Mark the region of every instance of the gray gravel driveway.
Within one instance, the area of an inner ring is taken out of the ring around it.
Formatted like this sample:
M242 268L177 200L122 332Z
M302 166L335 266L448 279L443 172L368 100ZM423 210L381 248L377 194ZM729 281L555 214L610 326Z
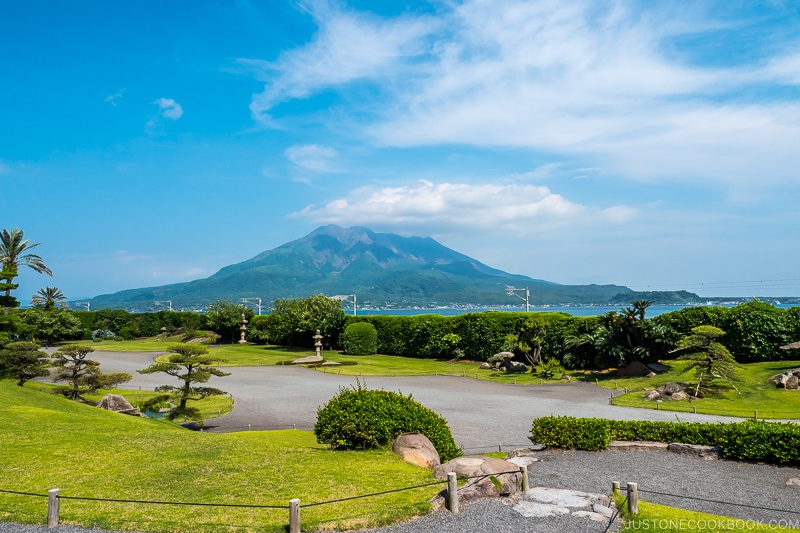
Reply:
M610 390L583 382L539 386L502 384L469 378L449 376L416 376L412 377L368 377L360 378L369 388L391 390L413 395L415 399L446 418L456 441L466 452L497 450L500 444L505 449L527 445L532 419L539 416L560 415L622 419L676 420L673 412L628 408L609 405ZM232 375L222 378L214 378L211 384L229 392L236 402L232 413L206 421L206 431L219 432L285 428L311 429L315 423L317 410L334 396L340 387L356 385L356 377L318 372L301 367L283 366L223 368ZM100 362L104 372L123 371L131 373L135 378L125 386L151 389L158 385L169 383L169 376L161 374L137 374L136 370L149 366L156 353L140 353L93 352L92 357ZM681 421L704 421L735 420L730 418L704 415L680 414Z

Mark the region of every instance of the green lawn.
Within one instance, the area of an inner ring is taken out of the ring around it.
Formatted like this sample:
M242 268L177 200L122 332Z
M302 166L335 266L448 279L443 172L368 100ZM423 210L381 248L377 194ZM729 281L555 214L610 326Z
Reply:
M596 378L601 386L631 391L614 398L614 405L685 412L694 412L708 414L742 417L753 417L757 410L758 418L783 419L800 419L800 391L778 389L766 380L775 374L800 367L800 361L784 361L757 363L739 365L737 386L741 394L729 387L716 387L705 398L691 401L664 401L659 404L642 399L643 391L657 388L665 383L674 381L690 383L695 383L694 371L685 372L686 363L678 360L664 363L672 369L653 378L618 378L611 374L590 374L583 379L593 382Z
M288 500L298 497L303 505L434 482L430 471L407 464L389 451L339 452L317 444L312 433L299 431L252 432L224 434L189 432L171 423L111 413L3 380L0 388L0 490L44 494L51 488L61 488L61 496L74 497L175 502L288 506ZM209 531L283 531L288 521L288 510L115 503L61 499L62 523L114 529L160 532ZM442 488L435 486L334 504L301 508L303 530L376 526L412 517L429 511L427 500ZM0 521L43 523L46 519L46 498L0 493Z
M230 412L233 408L233 399L229 396L211 396L194 402L190 402L190 406L198 408L204 420L221 416ZM123 389L115 389L105 390L99 390L96 394L85 395L86 400L91 402L98 403L107 394L115 394L123 396L132 404L139 402L145 401L161 394L151 391L142 391ZM26 387L48 393L52 393L52 391L56 386L52 384L32 381L26 383Z
M645 531L656 533L716 533L723 532L727 533L774 532L798 531L776 524L761 523L685 510L643 501L639 501L639 513L635 515L627 515L627 502L619 495L616 499L618 505L623 509L624 522L623 533Z
M459 376L474 379L490 380L501 383L533 384L561 382L560 380L550 381L540 379L537 375L526 374L507 374L503 372L478 370L480 363L471 361L451 361L382 355L360 356L346 356L337 351L326 350L321 353L326 361L356 363L352 366L322 367L308 370L354 376L403 376L444 375ZM213 353L219 355L224 361L218 366L270 366L315 354L314 350L288 348L280 346L248 345L221 345L210 349Z

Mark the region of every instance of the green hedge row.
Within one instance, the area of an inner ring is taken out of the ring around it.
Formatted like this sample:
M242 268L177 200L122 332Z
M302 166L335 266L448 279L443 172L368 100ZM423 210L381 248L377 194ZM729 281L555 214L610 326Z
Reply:
M779 464L800 464L800 425L791 423L781 423L757 421L747 421L736 423L707 423L632 421L549 416L533 419L530 441L535 443L561 448L587 450L593 451L606 449L612 440L651 441L716 446L720 448L723 457L735 460L764 462Z
M524 335L530 332L540 332L543 343L543 353L561 360L565 352L564 340L570 335L579 335L590 331L597 325L597 317L576 317L568 314L547 312L531 313L490 311L478 313L469 313L453 316L444 316L431 314L407 316L376 315L353 317L348 317L348 323L365 322L372 324L377 329L378 339L377 352L382 354L426 358L451 358L455 356L453 344L444 339L447 334L457 335L460 339L456 347L464 358L472 360L484 360L505 349L506 335L510 333Z
M721 341L731 352L738 363L797 359L798 353L794 350L781 350L780 346L800 340L800 307L783 309L764 302L753 301L729 308L725 307L707 306L686 308L654 317L652 321L672 328L682 335L688 335L695 326L706 325L717 327L726 332Z

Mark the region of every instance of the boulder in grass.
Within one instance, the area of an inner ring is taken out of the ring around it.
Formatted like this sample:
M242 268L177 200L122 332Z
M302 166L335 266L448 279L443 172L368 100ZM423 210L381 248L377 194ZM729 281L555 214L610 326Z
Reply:
M432 470L440 465L441 461L438 453L432 443L425 435L418 433L403 433L395 439L392 448L392 452L398 455L407 462Z
M617 370L617 375L620 377L643 377L650 373L652 369L650 369L642 363L638 361L633 361L625 367Z
M103 397L98 405L99 408L119 413L135 416L143 416L139 409L132 406L123 396L114 394L108 394Z

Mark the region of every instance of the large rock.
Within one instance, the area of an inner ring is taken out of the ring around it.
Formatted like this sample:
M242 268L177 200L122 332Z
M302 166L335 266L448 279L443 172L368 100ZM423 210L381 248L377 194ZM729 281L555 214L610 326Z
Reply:
M638 361L633 361L624 368L616 370L619 377L642 377L646 376L652 371L646 366Z
M696 445L679 443L670 443L667 448L668 452L694 456L709 460L712 459L717 459L721 453L720 448L713 446Z
M296 365L322 363L325 359L321 356L313 355L314 356L309 356L293 360L290 364Z
M489 370L493 369L493 368L491 364L487 362L483 362L480 366L479 369L482 370Z
M768 381L774 383L777 388L783 388L791 390L796 390L800 389L800 369L796 369L777 374L769 378Z
M132 406L123 396L114 394L108 394L103 397L98 405L99 408L119 413L137 416L143 416L139 409Z
M507 461L481 456L471 456L467 457L459 457L437 467L434 471L434 476L444 480L449 472L455 472L459 478L469 478L467 483L459 490L459 501L467 503L488 497L513 497L520 493L522 479L520 470L518 465Z
M425 435L418 433L403 433L396 438L392 447L392 451L403 458L407 462L423 467L428 468L432 470L440 465L441 461L438 453L432 443Z
M513 352L504 351L496 354L495 353L493 357L495 357L499 356L505 359L511 359L515 356Z
M523 373L527 371L527 366L523 363L511 361L507 361L505 365L506 372L511 373Z

